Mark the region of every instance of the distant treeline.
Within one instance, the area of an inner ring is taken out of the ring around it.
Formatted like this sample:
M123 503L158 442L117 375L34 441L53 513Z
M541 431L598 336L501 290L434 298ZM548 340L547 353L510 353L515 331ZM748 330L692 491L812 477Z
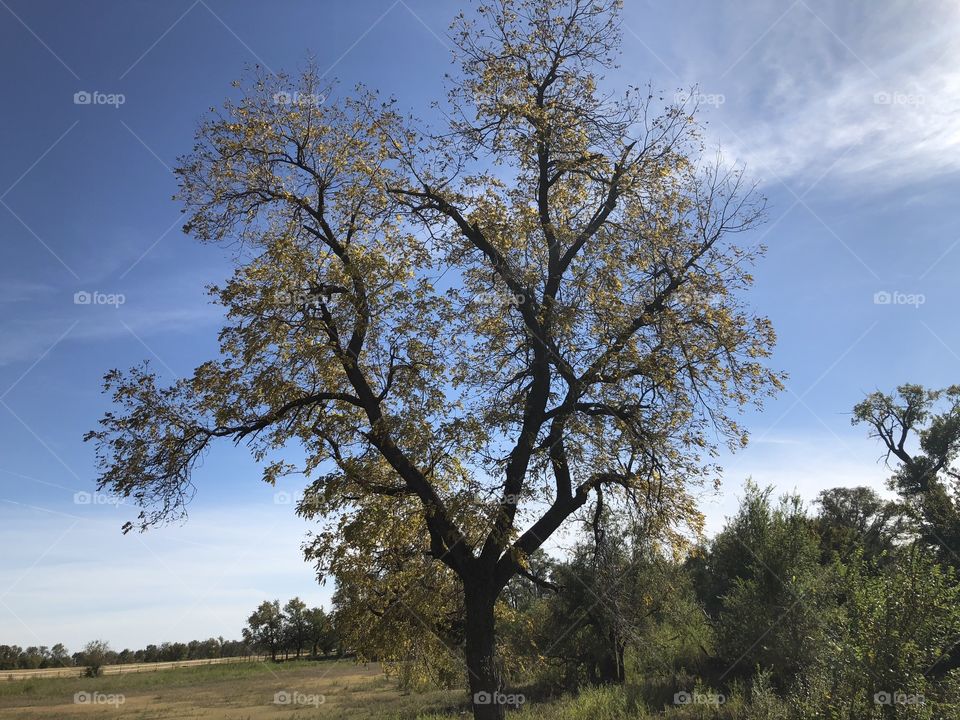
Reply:
M115 651L98 643L91 643L88 648L71 654L61 642L53 646L32 646L25 648L15 645L0 645L0 670L57 668L61 667L161 662L243 656L253 654L248 645L242 641L226 640L222 637L203 640L193 640L187 643L179 642L166 642L159 645L151 644L142 649Z
M181 661L268 654L275 661L279 655L301 657L305 655L316 657L340 651L333 616L319 607L310 608L296 596L281 607L278 600L263 602L249 617L241 640L226 640L222 637L186 642L166 642L159 645L151 644L142 649L115 651L104 641L91 641L80 651L72 653L60 642L52 646L32 646L25 648L15 645L0 645L0 670L27 669L41 669L72 666L98 668L104 665Z

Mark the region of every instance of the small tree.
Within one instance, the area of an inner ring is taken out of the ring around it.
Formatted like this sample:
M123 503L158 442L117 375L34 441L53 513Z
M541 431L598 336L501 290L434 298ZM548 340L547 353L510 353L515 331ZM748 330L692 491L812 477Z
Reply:
M717 597L712 609L716 617L717 645L726 668L724 674L747 675L758 666L769 671L780 686L785 687L811 662L825 641L829 615L835 612L834 590L826 569L820 565L820 547L813 521L808 517L798 496L786 495L777 503L771 501L772 488L763 490L749 483L739 512L711 544L706 569L714 578L700 591Z
M628 657L642 671L660 672L671 669L668 658L698 659L707 628L688 577L678 558L685 557L689 543L676 536L674 545L662 542L656 528L645 519L636 518L631 522L601 527L589 541L576 547L569 561L553 564L549 585L538 579L524 582L546 588L544 600L531 602L528 612L518 620L529 624L534 645L524 654L543 657L561 669L564 687L573 688L585 680L591 683L625 683ZM670 648L663 647L664 637L671 636Z
M88 677L99 677L102 673L103 667L107 661L108 654L110 651L109 645L106 641L98 640L87 643L84 647L82 653L83 663L86 667L85 674Z
M906 519L903 515L903 508L896 503L883 500L873 489L866 487L834 488L819 492L817 502L820 509L814 521L816 531L819 536L823 553L822 561L828 563L836 557L844 563L857 552L862 553L863 559L870 563L890 557L898 540L906 533Z
M315 71L299 80L257 75L244 89L244 96L201 124L195 149L177 168L190 231L203 241L242 247L235 275L214 293L230 318L220 337L222 357L165 389L148 368L108 373L105 384L123 410L105 415L101 429L86 436L98 442L102 473L98 485L141 504L140 529L179 516L192 493L191 471L215 438L249 441L257 458L292 442L305 447L313 498L305 514L329 519L334 529L312 548L322 572L337 575L345 546L377 558L411 538L384 536L377 522L390 513L420 515L415 550L451 573L467 618L462 647L473 697L498 698L503 682L496 657L495 606L503 588L564 523L600 498L612 512L640 504L678 524L701 522L687 487L717 476L710 459L716 439L737 449L747 440L735 410L780 386L778 377L762 365L775 338L769 322L742 305L751 262L762 249L738 246L732 237L756 225L763 209L740 173L704 159L691 104L657 107L654 93L599 89L620 42L617 0L498 0L479 7L476 23L459 17L453 33L462 70L451 91L446 128L435 130L405 119L369 92L341 100ZM501 718L505 709L496 702L475 704L476 718ZM270 483L292 467L275 462L264 469ZM384 568L371 568L367 583L380 583Z

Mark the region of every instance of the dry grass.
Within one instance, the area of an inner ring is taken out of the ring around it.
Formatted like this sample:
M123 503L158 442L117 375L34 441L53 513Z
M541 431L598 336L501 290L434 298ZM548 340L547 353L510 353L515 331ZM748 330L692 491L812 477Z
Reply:
M56 678L0 683L0 717L21 720L88 720L92 718L112 718L118 720L295 720L380 718L384 720L414 718L423 713L450 710L463 700L460 693L438 692L419 694L404 693L374 665L361 666L348 661L259 663L174 669L145 674L96 678ZM98 703L78 703L74 700L76 693L98 693ZM275 704L275 694L285 692L300 702ZM108 702L123 697L121 704Z

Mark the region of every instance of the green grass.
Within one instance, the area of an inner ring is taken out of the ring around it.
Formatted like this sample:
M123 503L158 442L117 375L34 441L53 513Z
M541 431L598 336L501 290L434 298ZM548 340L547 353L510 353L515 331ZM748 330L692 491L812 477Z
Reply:
M376 666L329 660L199 666L96 678L55 678L0 682L0 717L21 720L86 720L109 717L118 720L313 720L340 718L347 720L462 720L471 715L464 691L404 692ZM587 688L578 695L528 702L508 716L520 720L696 720L777 720L784 717L779 711L745 707L742 697L731 697L724 705L672 705L673 685L650 681L621 687ZM86 705L74 703L74 695L82 691L125 697L121 705ZM273 704L275 692L325 696L322 705Z
M182 687L240 680L257 676L267 672L262 663L238 663L223 665L205 665L117 675L106 675L95 679L87 678L41 678L26 680L0 682L0 698L11 696L21 696L53 698L72 688L80 691L94 683L102 692L132 692L157 688ZM303 662L277 663L273 668L273 672L281 674L315 664Z

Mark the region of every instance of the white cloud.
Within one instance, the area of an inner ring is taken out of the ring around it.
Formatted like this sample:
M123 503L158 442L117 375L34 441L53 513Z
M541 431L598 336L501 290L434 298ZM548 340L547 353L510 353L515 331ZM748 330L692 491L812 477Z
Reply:
M811 7L802 2L795 5L755 48L727 75L733 88L723 112L715 113L714 127L727 149L766 179L801 177L810 182L828 171L842 182L889 188L960 170L960 44L956 31L960 5L925 2L922 9L905 7L878 12L874 4L857 3L855 13L841 6Z
M771 3L766 0L709 5L681 3L661 17L634 6L627 7L626 62L631 83L643 80L639 70L657 79L657 87L698 85L701 93L724 100L702 109L709 128L707 140L719 142L728 158L746 162L751 175L770 185L782 180L802 188L829 172L829 180L860 189L887 190L960 170L960 36L957 32L960 6L947 0L921 0L916 3L879 3L863 0L841 3L823 0ZM680 25L677 17L689 9Z
M748 478L761 487L774 486L777 495L796 492L808 503L812 503L821 491L832 488L864 486L871 487L883 496L892 495L885 489L885 482L892 472L877 461L877 447L867 439L849 445L831 434L810 434L774 436L751 442L747 449L724 459L724 481L720 494L701 497L701 508L707 516L707 532L712 535L721 529L726 519L735 514L743 494L743 485Z

